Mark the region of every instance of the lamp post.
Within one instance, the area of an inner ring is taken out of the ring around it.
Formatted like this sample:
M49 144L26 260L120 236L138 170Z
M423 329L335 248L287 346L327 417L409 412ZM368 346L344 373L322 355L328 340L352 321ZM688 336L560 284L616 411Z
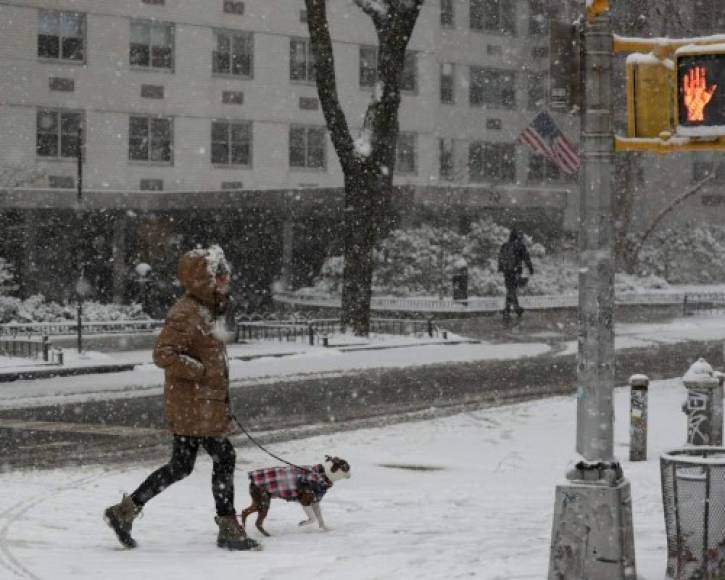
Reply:
M594 0L588 4L584 38L584 68L585 100L582 117L583 176L580 193L581 210L579 240L579 332L577 366L577 420L576 449L579 454L573 469L566 474L567 482L557 486L548 575L549 580L634 580L636 576L630 485L614 455L613 427L614 349L614 283L612 209L614 138L612 127L612 77L613 37L607 0Z
M84 298L90 294L92 289L84 275L84 268L82 265L81 269L81 273L75 288L78 302L77 307L77 349L80 356L82 349L82 325L83 303Z

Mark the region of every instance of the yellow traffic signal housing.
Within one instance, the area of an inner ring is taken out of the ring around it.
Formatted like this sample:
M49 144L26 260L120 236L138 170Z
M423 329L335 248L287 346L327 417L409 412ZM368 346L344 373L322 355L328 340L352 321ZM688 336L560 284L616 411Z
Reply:
M674 93L673 80L673 65L671 60L661 60L653 55L634 54L629 56L626 63L627 79L627 137L646 138L657 138L664 132L672 132L674 107L673 98Z
M587 5L587 16L589 20L590 20L605 12L609 11L610 7L609 4L609 0L588 0Z
M725 44L714 46L704 46L690 45L679 48L675 53L676 80L677 84L676 97L676 135L687 137L702 138L725 137Z

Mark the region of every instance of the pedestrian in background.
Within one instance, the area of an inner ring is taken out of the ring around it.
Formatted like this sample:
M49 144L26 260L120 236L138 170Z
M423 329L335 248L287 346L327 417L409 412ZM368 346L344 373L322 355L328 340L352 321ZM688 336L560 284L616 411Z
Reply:
M519 287L523 286L523 265L525 264L531 275L535 274L528 250L521 234L516 228L512 228L508 240L501 246L498 258L498 271L503 273L506 290L506 298L503 316L505 321L510 320L512 307L519 319L523 313L523 308L519 305L517 293Z
M192 473L200 446L208 453L213 461L212 490L216 508L215 521L218 527L217 546L232 550L247 550L260 547L255 540L249 539L237 519L234 501L235 450L227 436L233 429L229 392L229 375L226 349L219 324L228 306L230 276L229 267L220 246L213 246L208 249L197 249L183 255L178 262L177 277L185 292L170 309L155 346L153 357L154 363L165 370L164 400L166 416L173 435L172 455L169 462L155 471L130 495L124 495L121 501L105 510L104 519L115 532L122 545L128 548L137 547L131 535L133 522L147 502L171 485Z

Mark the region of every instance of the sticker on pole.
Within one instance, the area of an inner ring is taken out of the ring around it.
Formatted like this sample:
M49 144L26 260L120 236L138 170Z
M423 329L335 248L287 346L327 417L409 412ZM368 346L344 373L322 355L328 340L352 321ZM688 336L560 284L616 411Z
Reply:
M677 134L681 136L698 137L718 137L725 136L725 45L715 45L686 46L676 51L677 97Z

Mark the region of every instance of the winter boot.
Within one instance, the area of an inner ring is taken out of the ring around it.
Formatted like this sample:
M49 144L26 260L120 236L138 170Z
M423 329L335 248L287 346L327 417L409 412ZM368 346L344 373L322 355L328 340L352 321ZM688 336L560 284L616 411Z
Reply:
M226 516L216 516L215 521L219 528L217 543L218 547L230 550L260 550L261 546L258 542L247 537L244 529L238 521L235 514Z
M124 494L121 502L106 509L104 513L104 519L109 526L113 529L122 545L127 548L134 548L138 545L131 535L132 525L135 518L141 513L142 507L135 504L132 498Z

